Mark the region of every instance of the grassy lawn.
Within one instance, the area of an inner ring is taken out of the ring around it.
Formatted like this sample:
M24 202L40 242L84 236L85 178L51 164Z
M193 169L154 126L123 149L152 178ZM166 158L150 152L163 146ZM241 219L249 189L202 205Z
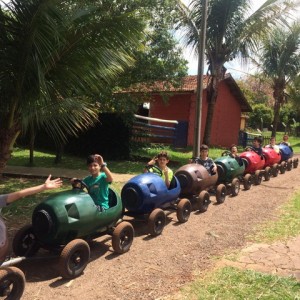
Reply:
M300 283L295 279L263 274L262 273L248 270L242 270L232 267L225 267L213 271L209 273L204 277L198 279L187 286L180 292L180 299L201 299L205 300L214 299L224 300L245 299L249 300L254 299L278 300L285 299L300 299ZM290 201L281 207L278 219L273 221L266 222L263 226L260 226L260 230L257 235L250 237L252 241L260 243L272 243L279 240L285 240L300 234L300 190L290 200Z
M278 219L266 222L264 225L260 225L260 229L258 233L254 236L250 237L251 241L262 243L271 243L278 240L285 240L291 237L294 237L300 234L300 191L294 195L291 200L280 208L280 216Z
M258 299L265 300L299 299L300 295L300 284L294 279L262 274L254 271L246 270L245 271L230 267L219 269L209 274L205 277L196 281L183 291L178 299L185 300L195 299L200 300L212 300L216 299L221 300L239 300L243 299L252 300Z

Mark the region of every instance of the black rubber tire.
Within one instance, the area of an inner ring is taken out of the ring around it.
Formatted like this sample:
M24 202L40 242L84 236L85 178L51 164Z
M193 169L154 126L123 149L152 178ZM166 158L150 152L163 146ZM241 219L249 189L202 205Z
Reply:
M252 184L252 178L251 174L247 174L244 176L243 185L245 190L249 190L251 188Z
M256 170L255 172L254 179L254 184L256 185L260 185L262 180L262 172L260 170Z
M266 167L264 171L264 175L265 181L269 181L271 177L272 173L271 167L267 166L269 167Z
M63 249L60 255L59 260L58 268L60 275L64 278L68 279L72 279L80 276L86 267L89 261L90 257L90 248L87 242L81 239L75 239L68 243Z
M279 172L279 168L278 164L275 164L273 165L271 170L272 174L273 177L277 177Z
M134 229L132 225L128 222L122 221L124 222L119 223L114 230L112 236L112 246L115 252L119 254L122 254L128 251L129 251L130 248L132 244L134 236Z
M297 168L298 166L298 162L299 162L298 158L294 158L296 159L293 159L293 168Z
M217 186L216 193L216 200L218 204L224 203L225 199L226 199L227 191L226 186L224 184L220 184Z
M284 161L282 162L281 163L279 169L281 174L284 174L286 171L286 162Z
M207 211L208 207L210 203L210 196L208 192L206 191L201 191L197 200L198 204L197 206L199 211L200 212L202 213Z
M13 239L12 246L14 252L16 256L23 256L28 257L32 256L37 253L40 247L38 243L37 238L33 232L33 228L31 224L27 224L19 229Z
M293 161L290 157L290 159L288 159L286 167L287 171L291 171L293 167Z
M166 224L166 216L163 210L159 208L157 208L153 210L149 216L148 221L148 229L151 236L157 236L161 234Z
M23 272L19 269L15 267L1 267L0 270L0 297L1 299L12 300L17 300L21 299L22 296L25 288L25 277ZM6 297L4 298L1 297Z
M192 206L190 201L186 198L184 198L180 200L177 206L177 218L180 223L184 223L187 222L190 216L192 210Z
M231 195L233 196L237 196L239 194L240 188L240 182L238 178L234 178L232 181L231 186Z

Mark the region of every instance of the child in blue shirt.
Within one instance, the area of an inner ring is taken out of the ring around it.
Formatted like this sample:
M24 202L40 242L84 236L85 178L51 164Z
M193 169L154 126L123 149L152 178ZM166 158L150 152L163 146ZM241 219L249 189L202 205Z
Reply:
M206 168L210 175L212 175L216 174L217 171L217 167L213 160L210 158L208 156L209 147L207 145L203 144L200 148L200 158L198 157L193 159L193 162L199 164L200 164Z

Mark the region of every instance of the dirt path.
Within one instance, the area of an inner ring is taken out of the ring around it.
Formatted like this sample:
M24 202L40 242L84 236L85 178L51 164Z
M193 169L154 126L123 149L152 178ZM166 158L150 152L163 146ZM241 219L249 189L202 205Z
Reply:
M108 236L101 238L94 242L91 247L91 260L82 276L71 281L62 280L58 275L55 267L57 261L49 259L22 263L21 268L25 273L27 282L23 300L73 299L108 299L156 299L175 292L183 285L213 266L214 262L213 258L236 249L240 249L246 245L246 236L252 233L259 228L259 224L268 219L276 217L276 208L287 200L290 195L300 187L300 167L263 183L259 186L254 186L248 191L241 191L237 197L233 198L228 197L223 205L215 205L215 198L212 196L212 203L206 213L202 214L193 213L186 224L178 224L174 212L169 217L169 222L162 235L156 238L151 238L145 235L146 229L142 224L135 224L136 236L130 251L123 255L117 256L112 252L111 241Z

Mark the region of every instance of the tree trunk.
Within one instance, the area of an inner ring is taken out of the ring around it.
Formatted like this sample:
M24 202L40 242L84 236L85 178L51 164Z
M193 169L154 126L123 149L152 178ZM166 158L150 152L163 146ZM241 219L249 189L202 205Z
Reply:
M30 153L29 164L32 165L34 164L34 149L35 135L36 137L35 131L33 127L33 124L30 129L30 134L29 149Z
M274 116L272 124L273 125L272 130L271 136L272 136L276 137L276 134L279 121L280 113L280 104L279 102L275 100L274 109Z
M62 143L60 143L60 144L56 146L56 157L54 163L55 161L55 164L61 163L64 150L64 146L66 146Z
M223 75L220 67L219 71L215 72L215 74L217 74L212 76L207 88L207 97L208 107L206 121L204 134L203 143L209 146L210 146L211 140L211 134L215 104L217 99L218 93L219 84L222 79L223 79L224 75L224 73Z
M0 129L0 175L2 175L5 167L6 167L7 162L11 157L12 149L15 142L20 132L20 131L16 126L9 129Z
M275 138L276 135L278 124L280 120L280 108L284 101L284 90L286 85L285 80L284 78L278 78L274 80L273 87L274 90L273 95L275 101L274 108L274 116L272 124L273 125L272 132L272 136L274 136Z

